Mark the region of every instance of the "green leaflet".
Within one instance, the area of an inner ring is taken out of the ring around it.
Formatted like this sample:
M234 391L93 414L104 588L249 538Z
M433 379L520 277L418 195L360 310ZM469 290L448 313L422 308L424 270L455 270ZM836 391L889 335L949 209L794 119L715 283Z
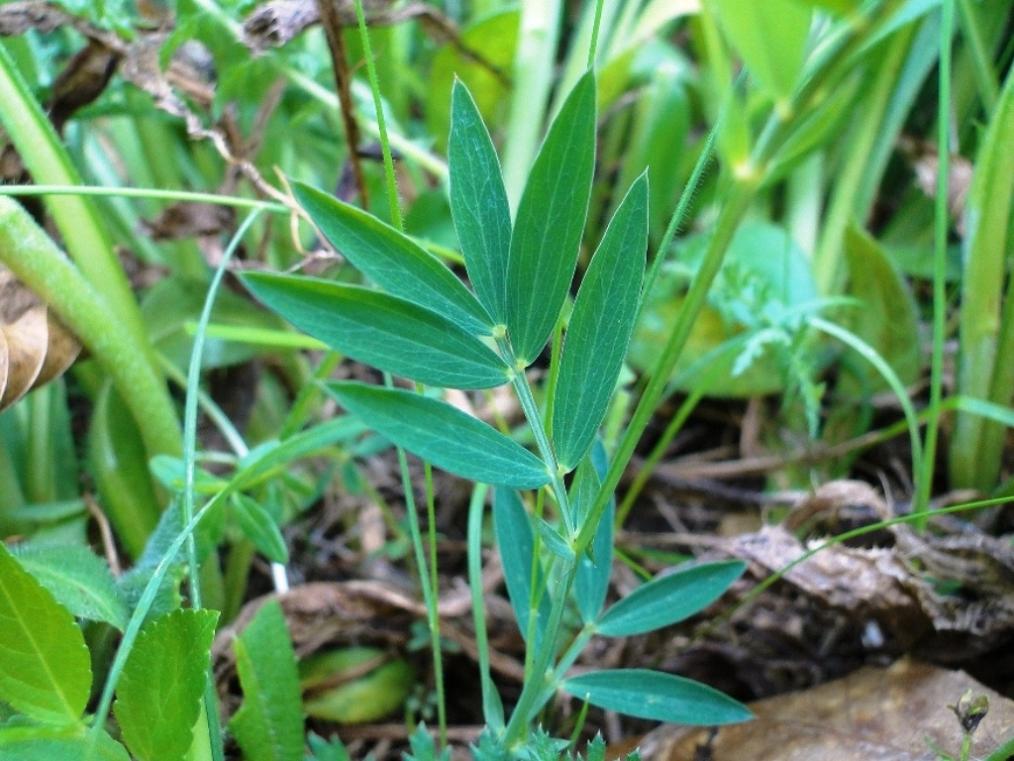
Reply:
M566 334L554 407L553 426L554 445L560 463L569 470L581 462L592 443L599 425L606 411L622 366L639 306L647 243L647 176L642 174L634 183L614 215L593 257L582 282Z
M126 624L129 613L127 607L106 563L94 554L86 547L78 545L27 545L15 548L14 552L20 564L51 592L58 602L65 607L76 617L96 621L103 621L122 631Z
M237 668L243 692L243 703L230 722L229 726L248 761L303 761L303 721L299 681L295 657L284 617L279 603L273 599L262 607L233 644L237 660Z
M503 568L505 581L517 624L523 637L527 637L530 615L534 546L534 540L530 519L520 499L514 490L502 487L495 489L493 505L494 530ZM550 594L544 586L544 574L541 562L535 567L536 576L535 583L543 589L538 607L536 633L536 642L528 646L537 648L548 623L550 612Z
M717 12L720 25L746 66L759 83L776 99L787 99L793 92L803 65L812 11L797 0L768 0L744 3L740 0L708 0Z
M483 422L440 401L403 390L387 389L354 382L335 382L327 384L328 389L346 409L358 415L369 425L399 446L440 468L470 480L522 489L537 488L548 482L549 478L545 464L529 451Z
M589 623L594 621L602 609L606 598L612 567L613 543L613 526L615 515L615 498L610 500L601 518L588 552L579 558L574 585L574 595L582 622ZM608 465L604 448L600 442L596 441L590 454L576 471L571 489L571 502L578 525L582 524L598 493L601 478L605 476Z
M26 571L0 541L0 698L15 709L38 721L55 724L72 724L80 718L88 699L92 678L89 654L81 631L68 611L56 602L52 594Z
M357 360L428 385L455 388L488 388L507 382L507 365L477 338L438 314L403 299L373 290L316 279L265 273L251 273L243 277L244 283L258 299L303 331Z
M217 611L180 609L149 621L142 629L125 664L117 689L114 713L122 731L124 741L133 755L144 761L178 761L190 746L208 674L210 651L218 615Z
M656 578L644 584L606 610L599 620L597 631L606 636L628 636L649 632L680 621L702 610L719 598L745 570L745 564L739 561L724 561L698 565Z
M596 86L594 74L589 71L578 81L553 122L533 166L520 201L510 246L507 281L506 316L511 344L518 359L528 365L540 354L555 323L572 281L587 213L594 167L596 122Z
M260 553L273 562L287 563L289 557L287 547L278 525L270 513L255 500L241 493L234 493L231 504L236 521L243 533L254 545Z
M443 315L469 333L489 335L492 325L490 317L464 284L442 263L406 236L363 210L342 202L325 193L297 182L294 186L294 195L320 230L353 265L388 293Z
M567 679L562 685L564 690L575 697L605 709L640 718L689 725L719 725L742 722L752 718L752 713L739 702L708 686L692 680L665 673L642 669L618 669L590 672Z
M507 268L511 236L510 213L499 162L491 139L468 88L459 79L453 85L451 125L449 145L450 197L452 215L469 276L479 298L497 322L505 321Z

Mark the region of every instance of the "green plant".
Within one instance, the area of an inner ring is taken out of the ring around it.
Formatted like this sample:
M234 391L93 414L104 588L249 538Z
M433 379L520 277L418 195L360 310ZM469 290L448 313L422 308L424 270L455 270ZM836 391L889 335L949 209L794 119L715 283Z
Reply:
M494 520L512 604L528 648L525 689L507 721L486 672L482 679L490 741L513 753L528 743L538 711L561 688L594 704L645 717L711 724L743 720L749 713L732 700L689 680L654 672L601 672L566 678L566 672L594 633L618 637L650 631L690 616L714 601L744 570L740 563L708 564L659 578L606 611L601 611L611 561L610 518L590 513L602 472L591 465L593 442L616 384L639 305L647 235L647 179L638 177L618 208L586 272L568 322L552 399L552 416L540 410L525 371L541 353L559 317L573 276L590 193L594 152L595 78L590 72L580 79L558 113L534 164L512 225L496 155L471 95L462 84L455 85L449 145L452 209L475 296L442 264L395 229L350 206L304 186L296 186L297 197L320 231L383 291L294 276L250 273L243 280L256 297L301 329L348 356L430 386L470 389L512 384L540 455L536 456L496 430L427 394L348 382L325 385L344 407L389 439L436 466L472 480L495 485ZM583 622L570 646L562 651L570 605L575 604ZM472 563L478 554L475 538L482 511L480 499L473 503ZM535 513L527 511L517 489L534 489ZM577 475L569 490L563 476L576 469Z

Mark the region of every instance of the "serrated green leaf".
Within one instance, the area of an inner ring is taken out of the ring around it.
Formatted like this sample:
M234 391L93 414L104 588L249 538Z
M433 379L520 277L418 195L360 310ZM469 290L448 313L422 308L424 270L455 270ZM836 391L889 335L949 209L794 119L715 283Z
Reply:
M350 357L388 371L429 385L454 388L487 388L507 382L507 364L477 338L442 316L403 299L373 290L316 279L264 273L249 273L241 279L258 299L300 329Z
M578 82L564 103L553 123L534 163L519 204L509 252L506 302L508 331L515 354L525 364L532 362L541 352L556 321L572 281L587 213L595 158L596 108L596 87L594 74L588 71Z
M334 382L326 386L346 409L358 415L369 425L399 446L440 468L469 480L523 489L537 488L548 482L549 478L545 464L529 451L483 422L440 401L403 390L382 388L354 382Z
M28 545L15 548L14 553L23 567L54 595L57 601L69 610L76 617L96 621L104 621L122 631L129 615L126 604L106 563L85 547L78 545Z
M591 445L612 396L622 366L638 311L647 243L647 209L648 187L646 175L641 175L633 184L614 215L593 257L580 287L566 334L556 392L553 420L553 441L559 461L568 471L580 463Z
M462 282L441 262L402 233L362 210L338 200L327 194L297 182L294 186L294 195L320 230L353 265L388 293L444 316L470 334L488 335L493 322L487 312Z
M230 721L229 726L248 761L303 761L303 720L297 666L287 626L279 603L273 599L262 607L233 644L237 660L237 669L244 696L242 705Z
M698 565L654 578L611 606L601 617L597 628L598 632L607 636L627 636L649 632L680 621L702 610L719 598L745 570L745 564L740 561L723 561Z
M717 12L720 25L750 72L762 86L776 99L786 99L792 94L802 69L810 26L811 10L797 0L766 0L757 3L738 0L709 0Z
M590 672L567 679L563 684L563 689L573 696L602 708L630 716L670 723L692 725L721 725L741 722L753 718L752 713L739 702L708 686L692 680L661 672L642 669L620 669Z
M285 541L275 520L258 502L243 494L237 493L232 496L233 513L240 528L244 534L265 557L274 562L287 564L289 556Z
M82 723L68 726L13 725L0 727L0 745L3 761L131 761L126 749L103 731L97 734L91 733Z
M511 235L510 213L499 162L491 139L468 88L458 79L453 84L451 127L449 143L450 200L453 219L469 276L478 296L496 322L506 320L506 284Z
M207 681L211 647L218 615L218 611L181 609L149 621L142 629L127 659L117 688L114 712L125 742L131 753L143 761L178 761L191 745L194 726L200 713L200 703Z
M84 710L89 695L92 678L89 654L81 631L70 613L58 603L52 594L27 572L0 541L0 671L0 698L17 710L38 721L53 724L76 723Z
M527 638L529 625L534 551L534 540L530 519L519 497L512 489L500 487L495 490L493 505L494 529L509 597L522 637ZM544 584L544 574L540 561L535 567L535 583L544 589L538 607L536 633L538 642L547 626L550 614L550 595Z

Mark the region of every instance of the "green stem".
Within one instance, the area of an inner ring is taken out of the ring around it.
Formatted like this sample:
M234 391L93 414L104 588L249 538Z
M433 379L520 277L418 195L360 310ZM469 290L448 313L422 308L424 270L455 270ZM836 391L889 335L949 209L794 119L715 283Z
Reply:
M431 467L425 463L425 477L430 565L427 567L427 554L424 548L406 455L402 448L397 448L399 467L409 520L411 538L426 609L438 710L439 742L441 748L447 747L447 723L438 604L439 590L439 579L437 575L435 509ZM386 126L379 82L375 66L362 0L354 0L358 28L366 62L369 81L376 114L384 163L388 205L393 226L400 231L404 231L390 141ZM390 374L384 372L384 384L389 388L393 386Z
M360 37L367 69L377 120L384 163L388 205L392 225L402 232L404 227L400 208L397 184L392 155L377 73L363 7L363 0L355 0L354 4Z
M472 602L472 609L481 685L484 719L493 729L499 729L503 723L502 707L491 677L489 661L489 645L487 637L483 592L482 571L482 522L483 510L488 487L484 484L477 484L473 492L469 507L467 536L468 556L468 573Z
M184 408L184 487L181 506L181 520L188 524L194 517L194 504L197 414L201 368L207 328L216 296L230 260L242 239L260 214L258 209L250 213L231 238L209 286L200 317L192 349L187 379L187 391ZM209 672L204 691L203 706L207 724L211 757L216 761L222 761L224 756L222 735L217 707L217 697L213 675ZM188 568L188 589L192 608L199 610L202 606L201 587L198 572L198 558L195 538L191 533L186 540L186 552Z
M951 74L951 44L953 32L954 12L954 0L944 0L941 11L938 104L938 129L937 144L938 160L934 234L933 321L933 346L931 363L929 416L917 482L914 509L919 514L928 508L932 487L938 438L943 377L943 345L946 338L946 272L947 238L949 230L948 202L951 111L950 82ZM917 527L925 527L921 521Z
M120 324L100 295L63 255L53 242L20 205L8 198L0 197L0 260L26 285L45 301L91 352L109 375L133 415L149 454L181 452L182 444L176 413L162 379L146 359L147 351L135 341L133 334L120 329Z
M290 209L280 203L220 194L149 188L50 184L48 185L0 185L0 195L11 196L72 196L137 198L178 202L188 202L219 205L237 208L256 209L277 213L289 213Z
M984 109L987 114L992 113L999 98L999 86L980 24L980 18L976 9L969 0L957 0L961 26L974 66L974 72Z

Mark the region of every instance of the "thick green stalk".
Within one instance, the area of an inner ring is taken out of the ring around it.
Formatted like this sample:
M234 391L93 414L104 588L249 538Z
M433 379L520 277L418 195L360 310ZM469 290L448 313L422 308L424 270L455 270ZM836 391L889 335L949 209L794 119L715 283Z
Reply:
M92 202L79 196L47 197L47 206L63 239L64 246L84 277L107 306L121 332L130 336L132 345L150 366L152 373L159 375L158 366L128 281L105 231L98 211ZM19 73L13 60L4 47L0 47L0 120L30 174L37 183L81 185L81 179L60 139ZM178 452L178 445L173 448L150 452ZM163 388L163 392L168 402L168 392Z
M20 205L8 198L0 197L0 260L60 316L105 369L133 415L149 453L181 452L182 442L177 417L163 380L147 359L147 349L138 345L133 334L125 329L98 292L63 255L53 242Z
M1010 354L999 356L997 340L1000 333L1002 286L1009 261L1009 223L1014 192L1010 179L1014 174L1014 111L1014 73L1013 69L1009 74L976 158L975 170L965 212L964 265L959 322L959 352L957 388L959 394L1003 404L1010 403L1009 388L1006 398L991 396L991 386L1000 361L1010 364L1014 359ZM949 452L950 477L953 487L972 487L987 490L995 487L1003 438L992 433L984 443L985 422L971 415L958 415ZM1014 319L1014 310L1007 308L1005 319Z

